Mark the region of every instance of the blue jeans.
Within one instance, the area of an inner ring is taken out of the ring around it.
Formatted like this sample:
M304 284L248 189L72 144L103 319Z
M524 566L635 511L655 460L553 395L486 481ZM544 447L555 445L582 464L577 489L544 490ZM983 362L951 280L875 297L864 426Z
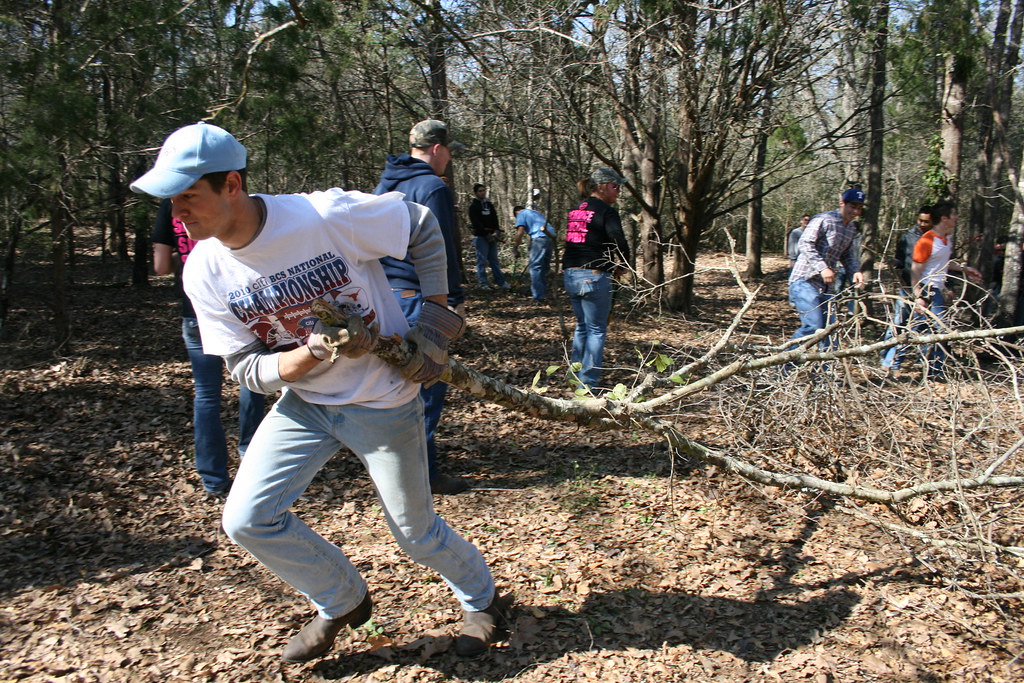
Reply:
M496 241L491 241L484 237L474 236L473 241L476 253L476 271L478 284L483 287L488 287L486 268L490 265L495 283L500 287L505 288L507 284L500 267L498 256L498 246Z
M942 333L945 329L944 320L947 307L941 288L932 287L929 291L930 295L929 310L937 320L931 320L923 314L915 311L910 318L909 325L912 330L917 333ZM926 373L929 378L944 378L944 365L947 354L944 344L932 344L924 347L922 351L926 366ZM888 348L882 365L887 368L898 369L907 350L907 345L899 345Z
M577 378L590 389L594 388L600 378L607 327L612 304L612 279L609 273L580 268L567 268L564 272L564 285L577 320L570 359L571 363L581 363L581 368L576 374Z
M831 300L836 296L827 289L822 290L814 284L804 279L799 279L789 283L789 303L797 310L801 324L791 338L796 339L810 335L836 321L836 312ZM825 351L835 347L834 341L830 337L820 340L818 349Z
M422 407L419 397L397 408L375 409L355 404L327 406L308 403L287 389L264 420L240 466L223 512L224 532L279 577L309 598L323 618L338 618L355 608L368 592L366 582L341 549L312 530L289 509L320 470L344 445L360 459L374 484L385 519L397 543L413 560L438 572L448 584L464 609L477 612L488 607L494 592L494 582L480 550L450 529L434 510L427 474Z
M883 341L888 340L905 331L914 304L910 299L912 293L908 288L901 286L898 291L899 299L895 302L892 320L883 337ZM906 348L898 350L894 346L882 352L882 366L886 368L899 369Z
M421 386L420 395L424 405L424 417L429 476L431 481L435 480L439 473L435 435L445 403L448 385L440 381L427 388ZM393 290L398 304L410 325L414 325L418 319L423 303L423 297L420 292L416 292L415 296L403 297L401 292L410 290Z
M548 275L550 271L550 263L553 251L553 241L548 236L540 236L531 239L529 258L529 267L531 279L531 295L534 300L543 301L546 296L546 286Z
M187 317L182 319L182 334L191 364L194 386L193 419L195 450L195 466L207 492L225 492L232 485L228 471L228 456L225 434L221 420L221 404L224 364L222 357L204 354L197 319ZM238 448L240 455L244 455L251 440L264 415L266 397L241 386L239 396L239 433Z

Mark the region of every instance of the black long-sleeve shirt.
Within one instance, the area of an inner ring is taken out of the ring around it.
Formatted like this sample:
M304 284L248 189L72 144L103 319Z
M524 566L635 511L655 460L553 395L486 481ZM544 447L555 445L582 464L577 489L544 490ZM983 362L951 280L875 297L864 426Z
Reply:
M468 210L468 214L472 230L473 236L487 236L500 231L497 213L493 204L487 197L482 200L478 198L474 198L471 202Z

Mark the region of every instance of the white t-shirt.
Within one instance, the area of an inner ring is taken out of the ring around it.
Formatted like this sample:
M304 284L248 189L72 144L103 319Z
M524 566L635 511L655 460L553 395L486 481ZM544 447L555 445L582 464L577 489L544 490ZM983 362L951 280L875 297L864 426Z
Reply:
M952 253L952 241L950 236L942 237L930 229L914 244L913 261L924 264L920 280L922 286L944 288L947 277L948 266Z
M309 194L259 195L267 206L264 227L251 243L239 249L229 249L214 237L199 242L191 253L184 270L184 287L196 310L206 354L229 356L260 340L272 351L286 351L304 344L316 320L309 302L322 297L346 314L359 313L367 326L378 323L381 335L403 334L409 329L378 260L383 257L405 258L410 238L410 217L401 193L393 192L378 196L335 189ZM323 362L311 372L287 386L308 402L327 405L360 404L376 408L397 407L413 399L420 388L370 353L356 360L341 356L333 363Z

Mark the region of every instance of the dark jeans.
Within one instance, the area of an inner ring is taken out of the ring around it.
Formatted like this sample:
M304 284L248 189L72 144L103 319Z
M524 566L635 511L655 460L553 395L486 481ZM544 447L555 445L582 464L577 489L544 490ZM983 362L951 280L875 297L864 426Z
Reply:
M193 419L195 450L195 465L206 490L212 492L224 492L230 487L231 479L228 470L228 456L225 434L221 420L221 403L224 363L221 357L203 353L198 323L195 318L183 318L182 334L192 367L195 394L193 404ZM265 396L241 387L239 398L239 454L243 455L263 417Z
M531 278L531 295L534 300L543 301L546 296L546 287L554 245L552 240L546 236L532 238L530 245L529 266Z
M435 436L445 402L448 386L445 382L437 382L428 388L421 387L420 393L424 406L424 419L426 434L428 465L428 473L431 481L435 480L439 472L437 461L437 451ZM410 292L414 290L394 290L396 299L410 325L416 324L424 300L420 292L416 292L414 296L403 297L402 292Z
M913 294L909 287L901 286L898 291L900 297L894 304L894 311L891 325L886 330L883 340L891 339L905 331L907 323L911 316L913 305L912 298ZM902 350L898 350L893 346L882 353L882 367L896 369L900 367L904 355Z

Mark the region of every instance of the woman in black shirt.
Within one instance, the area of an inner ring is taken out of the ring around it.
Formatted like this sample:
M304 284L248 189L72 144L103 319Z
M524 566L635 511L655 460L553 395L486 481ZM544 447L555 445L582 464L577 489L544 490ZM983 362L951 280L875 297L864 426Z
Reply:
M622 184L627 181L609 167L599 167L587 178L578 183L582 203L569 212L563 259L564 283L577 320L570 360L573 365L576 378L589 389L594 389L600 377L606 332L612 301L612 278L618 271L624 270L629 261L629 247L622 229L619 213L612 207L618 200Z

